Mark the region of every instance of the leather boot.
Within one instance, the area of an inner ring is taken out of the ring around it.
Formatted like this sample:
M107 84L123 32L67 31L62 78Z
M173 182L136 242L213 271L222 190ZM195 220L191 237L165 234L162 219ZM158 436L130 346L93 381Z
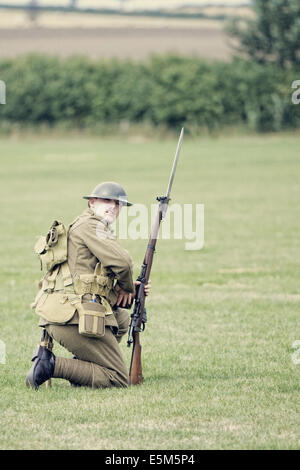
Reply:
M42 383L54 376L53 375L55 364L55 356L50 350L43 346L39 346L37 354L33 356L32 360L34 363L26 377L26 386L30 388L35 388L36 391Z

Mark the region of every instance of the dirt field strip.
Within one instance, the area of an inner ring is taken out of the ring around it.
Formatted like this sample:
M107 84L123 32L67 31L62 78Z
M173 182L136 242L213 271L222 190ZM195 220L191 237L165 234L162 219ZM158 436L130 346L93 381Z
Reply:
M81 28L20 28L0 29L0 57L10 57L33 52L51 54L57 54L63 57L77 54L86 55L92 58L130 58L136 60L142 59L151 54L176 53L214 59L230 59L231 51L228 44L228 39L220 27L204 24L201 28L179 27L175 28L163 27L141 27L137 28L125 27Z

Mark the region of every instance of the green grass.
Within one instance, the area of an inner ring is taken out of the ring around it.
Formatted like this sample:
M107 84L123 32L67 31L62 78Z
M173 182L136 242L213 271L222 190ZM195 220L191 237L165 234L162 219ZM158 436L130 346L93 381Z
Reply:
M218 137L194 140L185 138L172 195L173 203L205 203L205 247L199 251L185 251L184 240L159 240L151 277L153 288L148 304L148 325L142 336L144 385L137 387L104 390L74 389L66 381L54 379L52 389L27 390L24 383L32 352L41 337L36 318L29 306L35 296L37 282L40 276L39 264L33 253L35 236L45 232L53 219L58 218L68 223L84 210L86 202L81 197L103 180L115 180L126 186L130 200L150 205L165 190L176 145L176 140L164 140L81 137L45 137L4 138L0 141L1 169L1 233L0 256L1 261L0 338L6 345L6 364L0 364L1 449L300 449L299 414L300 367L292 362L293 342L300 339L299 323L300 283L299 257L300 135ZM145 240L127 240L122 243L133 254L137 276L146 245ZM121 346L128 364L131 354L124 340ZM55 345L55 354L70 357L59 345Z

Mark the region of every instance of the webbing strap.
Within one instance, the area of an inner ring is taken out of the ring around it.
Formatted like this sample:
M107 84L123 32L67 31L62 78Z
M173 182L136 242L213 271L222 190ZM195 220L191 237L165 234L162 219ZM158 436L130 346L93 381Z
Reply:
M52 272L50 275L45 277L46 280L48 284L48 288L50 289L54 289L55 285L55 283L59 270L59 266L57 266Z
M98 320L97 316L94 316L93 319L93 325L92 330L94 334L97 334L98 328Z
M64 288L73 284L73 280L68 264L67 260L66 263L65 261L61 266L61 271L63 280Z

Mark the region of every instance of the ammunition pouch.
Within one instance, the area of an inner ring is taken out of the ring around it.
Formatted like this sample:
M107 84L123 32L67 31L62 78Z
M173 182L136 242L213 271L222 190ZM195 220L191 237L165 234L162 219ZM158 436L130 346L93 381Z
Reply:
M99 262L96 266L93 274L83 274L77 275L74 279L74 289L75 293L81 295L88 294L92 294L102 296L108 298L113 287L113 279L112 275L108 273L106 269L102 267Z

